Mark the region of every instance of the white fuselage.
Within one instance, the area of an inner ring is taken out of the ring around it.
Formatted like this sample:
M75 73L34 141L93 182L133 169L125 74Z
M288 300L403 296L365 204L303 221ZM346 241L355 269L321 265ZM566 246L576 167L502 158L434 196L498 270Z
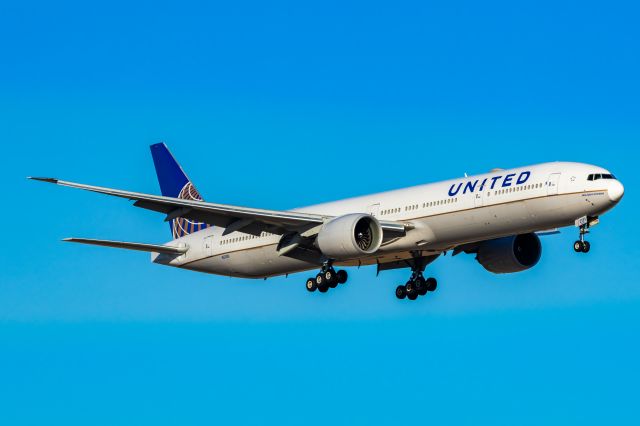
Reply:
M575 220L584 216L598 216L613 207L622 196L623 186L615 179L586 180L589 174L608 174L608 170L582 163L556 162L506 170L496 170L489 173L342 200L294 210L333 217L351 213L368 213L379 219L409 223L413 226L403 237L385 242L377 252L368 257L335 263L338 265L363 265L388 262L411 257L413 252L419 251L425 255L437 254L460 245L512 235L545 230L573 225ZM173 241L168 245L186 245L190 249L182 256L171 258L152 253L152 261L178 267L216 274L252 278L260 278L286 274L317 268L317 264L279 255L276 249L281 236L263 233L259 236L236 232L223 236L223 228L214 227L202 230Z

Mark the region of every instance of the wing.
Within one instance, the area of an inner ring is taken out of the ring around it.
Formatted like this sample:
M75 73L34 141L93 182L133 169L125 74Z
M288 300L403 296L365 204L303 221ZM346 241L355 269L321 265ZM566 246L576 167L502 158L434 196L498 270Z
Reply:
M29 177L29 179L85 190L132 200L135 206L146 209L166 214L165 221L180 217L225 228L224 235L237 231L258 235L264 231L276 234L285 234L291 232L306 233L313 236L313 231L333 216L299 212L260 209L220 204L133 192L65 181L53 178ZM407 230L411 228L410 224L391 221L380 221L385 239L403 237Z

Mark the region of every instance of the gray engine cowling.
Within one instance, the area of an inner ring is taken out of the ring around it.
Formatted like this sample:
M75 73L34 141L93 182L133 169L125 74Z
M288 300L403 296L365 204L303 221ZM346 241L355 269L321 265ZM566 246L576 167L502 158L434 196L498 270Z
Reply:
M317 237L316 243L321 252L326 256L332 259L341 260L353 259L366 256L377 251L382 243L383 231L377 219L371 215L365 214L350 214L337 217L324 224Z
M518 272L526 270L536 265L541 257L541 243L539 237L533 233L517 235L486 241L479 245L476 260L487 270L496 274Z

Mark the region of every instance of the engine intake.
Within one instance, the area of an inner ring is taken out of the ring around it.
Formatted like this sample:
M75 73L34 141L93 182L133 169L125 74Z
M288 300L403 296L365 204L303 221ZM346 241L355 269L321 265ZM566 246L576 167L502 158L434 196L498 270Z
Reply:
M483 242L479 245L476 260L487 270L496 274L518 272L526 270L536 265L541 257L541 245L539 237L533 233L529 233L496 239Z
M337 217L324 224L317 237L316 242L319 249L327 257L338 260L344 260L362 257L373 253L377 251L382 243L383 231L377 219L371 215L365 214L350 214Z

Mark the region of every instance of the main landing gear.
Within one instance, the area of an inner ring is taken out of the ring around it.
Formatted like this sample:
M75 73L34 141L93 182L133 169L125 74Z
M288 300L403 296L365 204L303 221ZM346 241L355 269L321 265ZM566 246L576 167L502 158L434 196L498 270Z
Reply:
M582 218L575 221L579 228L579 240L575 241L573 247L575 252L589 253L590 249L590 243L585 240L585 235L589 233L589 222L586 218Z
M348 276L347 272L344 270L335 271L333 267L329 264L326 264L316 276L307 279L306 284L306 289L310 292L314 292L316 289L322 293L327 292L329 288L335 288L338 284L342 284L346 283Z
M423 276L422 272L418 271L414 271L406 285L401 285L397 287L395 293L397 298L400 299L408 298L410 300L415 300L418 296L422 296L426 295L428 291L435 291L437 287L437 283L436 279L431 277L426 279Z

